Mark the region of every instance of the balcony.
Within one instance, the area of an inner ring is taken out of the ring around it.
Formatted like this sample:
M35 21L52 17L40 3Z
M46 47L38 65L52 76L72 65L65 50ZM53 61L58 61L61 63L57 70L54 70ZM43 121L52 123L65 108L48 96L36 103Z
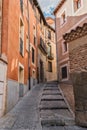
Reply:
M54 54L52 53L48 53L48 59L50 60L54 60Z
M46 56L47 54L47 48L42 38L40 38L39 50L40 49Z

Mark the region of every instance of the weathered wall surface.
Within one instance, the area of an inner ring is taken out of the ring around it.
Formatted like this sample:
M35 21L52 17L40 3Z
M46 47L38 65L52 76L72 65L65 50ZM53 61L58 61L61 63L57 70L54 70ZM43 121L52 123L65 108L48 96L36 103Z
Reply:
M81 69L82 69L87 66L87 35L85 36L80 38L69 43L69 51L70 65L70 72L74 72L78 70L81 71Z

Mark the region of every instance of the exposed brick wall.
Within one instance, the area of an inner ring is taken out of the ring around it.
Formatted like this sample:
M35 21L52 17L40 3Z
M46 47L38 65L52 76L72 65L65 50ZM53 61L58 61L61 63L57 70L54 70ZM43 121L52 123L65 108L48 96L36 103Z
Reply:
M75 72L77 70L81 71L84 67L87 67L87 40L86 42L87 36L83 36L85 37L80 38L69 43L69 49L70 47L69 52L70 66L70 72Z

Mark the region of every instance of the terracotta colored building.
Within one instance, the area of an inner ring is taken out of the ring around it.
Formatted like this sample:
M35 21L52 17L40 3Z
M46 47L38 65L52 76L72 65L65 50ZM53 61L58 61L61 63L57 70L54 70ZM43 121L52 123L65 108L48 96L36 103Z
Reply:
M54 11L55 16L56 32L56 36L57 52L57 61L58 75L59 81L66 82L64 81L69 81L70 83L70 68L69 53L68 51L69 47L67 42L63 40L63 35L68 32L72 29L73 29L78 26L80 26L84 23L87 22L86 20L87 16L87 11L86 4L87 6L87 1L83 0L60 0L60 1Z
M33 9L31 4L30 1L26 0L27 1L19 0L21 1L10 0L6 1L2 1L2 4L1 2L0 6L2 5L1 11L2 16L0 19L0 27L1 25L0 32L1 30L0 37L0 64L0 73L4 75L0 77L0 91L2 94L2 96L0 98L0 104L3 110L1 112L2 114L9 111L18 101L25 93L37 83L37 72L36 74L37 68L37 62L35 58L37 54L36 37L36 21L34 9ZM2 64L5 64L3 68L2 66L3 66ZM3 81L3 84L1 82ZM1 91L4 90L3 92ZM9 11L8 9L9 7ZM5 75L5 79L4 77Z
M0 116L11 110L21 97L24 96L27 91L33 88L34 85L40 82L42 82L47 81L46 70L47 72L47 67L48 55L46 39L46 29L50 29L54 34L55 30L53 28L48 25L43 14L39 4L38 4L37 0L18 0L20 1L14 0L10 0L4 1L6 0L1 0L0 3Z

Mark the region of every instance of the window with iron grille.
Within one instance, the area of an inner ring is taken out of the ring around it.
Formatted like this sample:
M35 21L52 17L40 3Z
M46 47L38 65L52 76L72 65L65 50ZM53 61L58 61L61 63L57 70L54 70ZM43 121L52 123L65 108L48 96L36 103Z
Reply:
M65 66L61 68L62 74L62 79L66 79L67 77L67 66Z
M52 62L48 61L48 72L52 72Z
M35 52L33 48L32 49L32 63L35 63Z

